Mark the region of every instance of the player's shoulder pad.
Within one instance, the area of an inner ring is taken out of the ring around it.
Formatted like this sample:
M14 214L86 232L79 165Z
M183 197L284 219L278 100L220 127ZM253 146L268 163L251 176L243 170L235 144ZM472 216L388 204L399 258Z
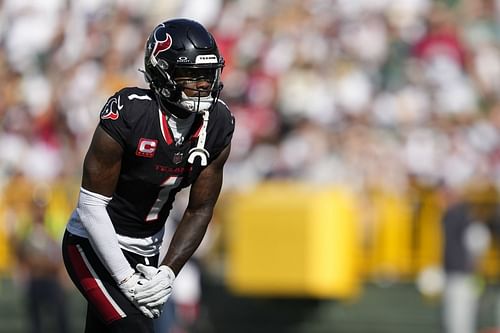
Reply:
M212 113L211 118L212 116L220 121L227 123L230 126L234 127L234 121L235 123L234 117L228 106L223 100L219 99Z
M140 117L143 112L148 109L149 103L156 103L152 92L148 89L144 89L136 87L127 87L118 91L108 99L100 114L101 120L117 120L121 118L125 121Z

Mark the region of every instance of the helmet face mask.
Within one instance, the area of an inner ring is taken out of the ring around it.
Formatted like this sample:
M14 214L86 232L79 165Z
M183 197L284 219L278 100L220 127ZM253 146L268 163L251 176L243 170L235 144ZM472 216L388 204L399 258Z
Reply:
M146 44L145 61L145 79L164 105L178 107L189 112L202 112L211 109L215 104L219 96L222 86L220 79L224 61L220 55L214 38L202 25L194 21L185 19L174 19L162 23L156 27L149 37Z

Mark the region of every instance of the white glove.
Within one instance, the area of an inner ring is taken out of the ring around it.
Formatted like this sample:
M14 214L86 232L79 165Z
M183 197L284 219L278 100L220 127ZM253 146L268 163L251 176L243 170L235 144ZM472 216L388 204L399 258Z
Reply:
M119 284L119 287L122 292L147 318L153 319L155 316L152 311L145 306L138 304L135 298L135 294L136 288L146 281L147 281L141 273L134 273L128 278Z
M142 282L135 290L134 298L139 305L145 305L148 309L157 308L161 308L168 299L172 291L172 287L175 277L174 272L168 266L162 265L157 270L156 274L147 280ZM151 266L146 266L139 263L136 267L137 270L146 276L151 276Z
M151 280L157 273L158 272L158 268L153 266L147 266L142 264L138 264L136 268L147 280ZM148 308L149 310L150 310L154 317L155 318L159 318L161 314L162 310L162 306L158 306L160 307ZM147 307L148 306L141 305L139 306L143 307ZM134 294L134 298L135 300L135 296Z

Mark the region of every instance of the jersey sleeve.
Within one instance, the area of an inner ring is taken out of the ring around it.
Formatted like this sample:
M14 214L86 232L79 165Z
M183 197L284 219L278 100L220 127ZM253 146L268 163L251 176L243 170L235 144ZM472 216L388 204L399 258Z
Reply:
M128 106L126 103L127 99L123 89L109 98L100 113L100 118L99 125L114 139L123 147L125 147L130 131L129 123L127 117L127 112Z
M223 132L222 149L223 149L231 143L235 127L235 119L232 113L228 110L226 116L225 121L227 124L224 131Z
M232 139L235 127L235 120L233 115L230 111L226 104L220 101L217 108L216 117L215 133L214 140L214 158L226 147L230 144Z

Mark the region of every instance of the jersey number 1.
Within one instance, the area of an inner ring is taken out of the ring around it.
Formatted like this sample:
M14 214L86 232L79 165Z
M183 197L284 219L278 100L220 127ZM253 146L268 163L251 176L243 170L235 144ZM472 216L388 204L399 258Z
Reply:
M150 210L146 218L146 222L151 222L157 219L160 212L163 207L167 201L169 197L171 191L179 186L182 180L182 177L172 177L167 178L162 184L162 189L159 191L158 196L154 204Z

